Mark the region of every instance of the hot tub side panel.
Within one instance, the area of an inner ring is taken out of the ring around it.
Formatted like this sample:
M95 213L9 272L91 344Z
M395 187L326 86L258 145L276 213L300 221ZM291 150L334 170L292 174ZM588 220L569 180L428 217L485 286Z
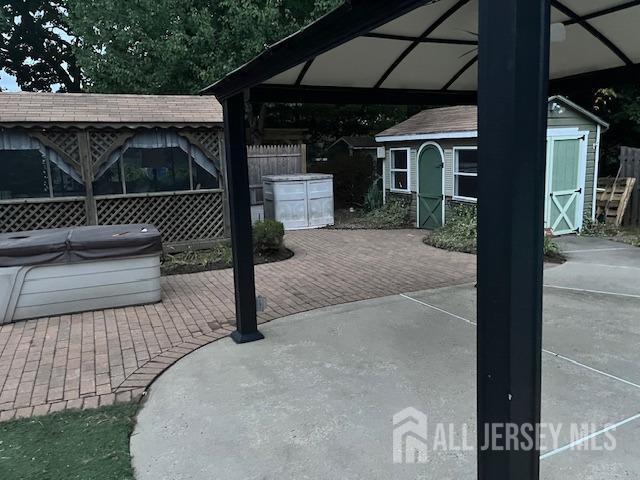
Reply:
M27 270L21 285L14 287L14 296L5 315L4 322L55 315L159 302L161 298L160 273L160 255L151 255L139 257L112 259L69 264L22 267Z

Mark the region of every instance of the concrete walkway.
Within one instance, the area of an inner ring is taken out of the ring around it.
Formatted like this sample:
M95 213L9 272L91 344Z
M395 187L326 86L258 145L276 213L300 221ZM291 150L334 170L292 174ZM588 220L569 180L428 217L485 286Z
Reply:
M155 305L115 309L37 319L0 326L0 420L44 414L69 408L90 408L139 397L157 376L180 358L200 347L227 335L234 319L233 275L231 269L204 273L162 278L163 302ZM464 283L475 277L475 256L445 252L423 245L421 232L415 230L367 231L316 230L287 233L286 243L296 254L291 260L256 267L257 293L268 298L268 309L260 315L260 322L313 309L408 291Z
M165 479L372 479L475 479L475 453L464 448L475 445L475 288L470 284L405 294L322 309L283 318L264 326L266 340L238 347L227 338L203 348L179 362L155 382L140 413L131 445L138 480ZM638 313L640 301L626 275L640 257L640 250L599 240L581 239L570 249L572 239L561 241L571 260L567 264L545 271L545 320L543 366L543 422L561 425L557 442L545 441L541 478L556 480L596 480L640 477L640 460L636 454L640 435L640 361ZM426 413L432 435L438 423L454 429L452 449L429 451L427 464L394 464L392 416L409 406ZM573 449L566 446L595 432L593 443L602 450L607 438L604 429L617 425L611 432L617 443L614 451ZM589 289L575 287L577 281L589 281ZM570 425L588 426L585 431L572 431Z

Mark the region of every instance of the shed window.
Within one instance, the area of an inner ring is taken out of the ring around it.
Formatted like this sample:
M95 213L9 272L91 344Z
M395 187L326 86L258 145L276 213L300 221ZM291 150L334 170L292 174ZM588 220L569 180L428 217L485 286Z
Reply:
M478 164L477 147L456 147L454 150L454 198L462 200L477 201L477 186Z
M409 167L410 149L391 149L391 163L390 167L391 179L391 191L406 192L410 191L409 186Z

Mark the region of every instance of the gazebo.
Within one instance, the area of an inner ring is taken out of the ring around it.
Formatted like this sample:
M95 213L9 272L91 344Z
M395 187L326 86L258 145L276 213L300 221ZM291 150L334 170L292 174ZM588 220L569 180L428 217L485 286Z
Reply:
M636 32L640 19L640 1L612 0L398 0L351 0L302 30L272 46L255 59L204 90L204 94L214 94L223 102L235 277L237 329L232 336L238 344L263 338L257 328L245 138L245 101L274 102L408 104L440 105L478 103L479 157L478 206L478 272L477 397L479 446L491 440L502 448L506 439L489 438L484 426L510 424L533 427L540 423L544 174L548 92L598 86L621 80L640 80L640 41ZM539 449L519 450L495 448L478 452L479 479L539 479ZM492 202L499 194L502 208L492 208Z

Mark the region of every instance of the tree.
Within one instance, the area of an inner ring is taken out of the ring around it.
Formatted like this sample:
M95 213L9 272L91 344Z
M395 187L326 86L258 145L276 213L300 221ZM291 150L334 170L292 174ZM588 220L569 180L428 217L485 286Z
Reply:
M0 0L0 36L2 40L0 47L0 68L15 76L18 84L23 90L40 91L51 91L57 85L60 91L79 92L82 87L82 75L73 51L76 41L69 29L66 0Z
M602 137L599 176L614 176L618 173L619 163L620 146L640 147L640 86L633 82L629 82L615 85L609 88L580 90L575 92L565 92L571 99L581 105L590 106L594 113L609 123L610 127Z
M338 0L219 0L214 2L207 0L68 0L71 24L76 35L83 40L78 45L78 58L90 82L88 87L91 91L114 93L196 93L202 88L259 53L269 44L299 28L338 2Z

